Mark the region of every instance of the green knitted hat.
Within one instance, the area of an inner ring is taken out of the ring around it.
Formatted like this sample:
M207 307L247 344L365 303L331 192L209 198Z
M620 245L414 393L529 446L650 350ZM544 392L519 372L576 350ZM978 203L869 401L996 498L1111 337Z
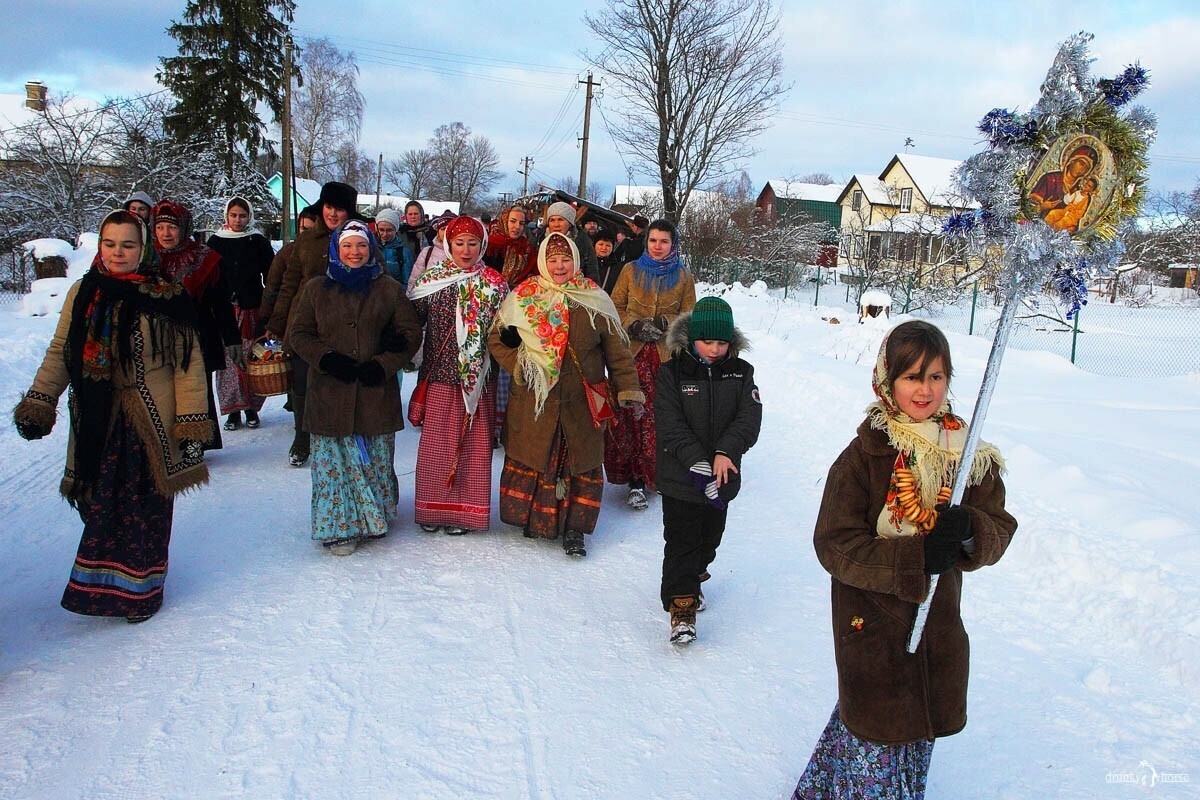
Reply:
M727 342L732 340L734 327L732 310L728 303L720 297L702 297L693 308L690 322L689 337L690 341L705 340L715 340Z

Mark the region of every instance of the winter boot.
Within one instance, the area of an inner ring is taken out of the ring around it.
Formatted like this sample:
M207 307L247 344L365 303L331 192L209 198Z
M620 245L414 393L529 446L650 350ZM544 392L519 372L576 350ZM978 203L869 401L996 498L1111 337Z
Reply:
M148 620L154 615L150 614L145 615L132 615L126 617L126 622L130 624L138 624Z
M638 487L631 487L628 494L627 503L632 510L643 511L648 508L648 501L645 489Z
M564 533L563 540L563 547L566 554L570 556L582 557L586 556L585 534L578 531L568 530Z
M237 431L241 426L241 412L236 411L229 414L223 426L225 431Z
M260 419L256 411L250 410L245 411L245 426L250 429L257 429L260 425Z
M336 556L346 556L354 553L358 548L359 542L355 539L348 539L328 544L328 549L330 553Z
M677 645L687 645L696 639L696 598L690 595L673 597L671 601L670 614L671 629L670 636L670 642Z

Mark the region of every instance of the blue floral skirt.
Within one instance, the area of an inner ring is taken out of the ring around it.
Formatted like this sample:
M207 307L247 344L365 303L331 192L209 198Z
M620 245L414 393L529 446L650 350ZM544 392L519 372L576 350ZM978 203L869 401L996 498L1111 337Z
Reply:
M312 538L325 544L333 544L346 541L379 538L385 535L397 517L398 483L394 469L395 435L391 433L372 437L355 436L339 437L316 435L311 436L312 511Z
M930 761L935 739L921 740L900 745L883 745L862 740L850 732L841 721L837 705L816 746L808 764L793 793L792 800L923 800Z

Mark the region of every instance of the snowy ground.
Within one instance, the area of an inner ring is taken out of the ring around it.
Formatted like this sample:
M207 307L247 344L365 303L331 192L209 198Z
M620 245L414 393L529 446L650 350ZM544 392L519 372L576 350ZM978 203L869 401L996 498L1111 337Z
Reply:
M620 491L610 490L586 560L569 561L556 543L529 541L496 520L490 533L455 538L423 534L410 522L416 431L397 435L402 517L390 537L339 560L308 541L309 474L285 465L291 420L272 398L261 430L226 434L226 449L211 456L212 485L177 502L165 609L145 625L76 617L57 606L82 526L56 492L67 436L63 422L45 441L27 443L0 426L3 585L0 596L0 798L705 798L784 798L789 794L836 699L826 576L812 553L811 532L827 466L851 438L869 398L869 368L883 331L853 324L851 309L783 301L737 288L727 295L751 340L765 407L763 438L745 460L745 491L733 505L695 645L674 649L657 598L661 550L659 505L642 514L624 508ZM1009 349L985 432L1008 456L1009 507L1021 524L1001 564L965 577L964 613L974 646L968 727L935 747L929 798L1179 798L1200 796L1200 602L1196 477L1200 474L1200 374L1157 380L1100 377L1079 371L1057 355ZM0 308L0 394L14 402L38 365L56 318L19 315L17 305ZM969 416L987 354L988 341L952 333L958 405Z

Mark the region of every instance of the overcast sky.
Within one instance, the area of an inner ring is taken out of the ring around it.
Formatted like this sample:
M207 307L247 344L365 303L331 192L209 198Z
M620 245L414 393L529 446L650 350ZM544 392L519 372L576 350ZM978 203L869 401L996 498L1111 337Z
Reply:
M975 124L991 108L1029 109L1060 42L1078 29L1095 33L1093 75L1110 76L1136 60L1150 70L1152 87L1139 99L1159 116L1159 139L1150 152L1151 190L1191 190L1200 175L1200 9L1194 1L1120 2L896 2L781 0L786 79L793 85L772 125L754 141L758 154L744 165L757 189L768 179L824 171L841 183L855 173L878 173L911 136L916 154L961 159L981 149ZM435 4L390 2L313 3L300 0L294 27L297 38L327 36L339 47L356 53L361 70L359 85L367 104L361 147L373 158L423 146L437 125L458 120L494 142L506 174L496 191L521 189L521 157L534 156L532 179L550 182L578 174L585 91L578 83L589 69L583 52L597 49L581 17L604 8L600 0L565 3L492 3L444 0ZM28 118L20 104L25 80L41 79L55 95L66 91L81 97L129 96L156 91L158 58L176 51L164 28L183 13L183 1L148 3L129 0L7 0L6 42L0 53L0 127ZM592 119L588 178L609 190L635 170L634 182L655 182L644 161L616 149L605 127L622 125L620 97L603 89Z

